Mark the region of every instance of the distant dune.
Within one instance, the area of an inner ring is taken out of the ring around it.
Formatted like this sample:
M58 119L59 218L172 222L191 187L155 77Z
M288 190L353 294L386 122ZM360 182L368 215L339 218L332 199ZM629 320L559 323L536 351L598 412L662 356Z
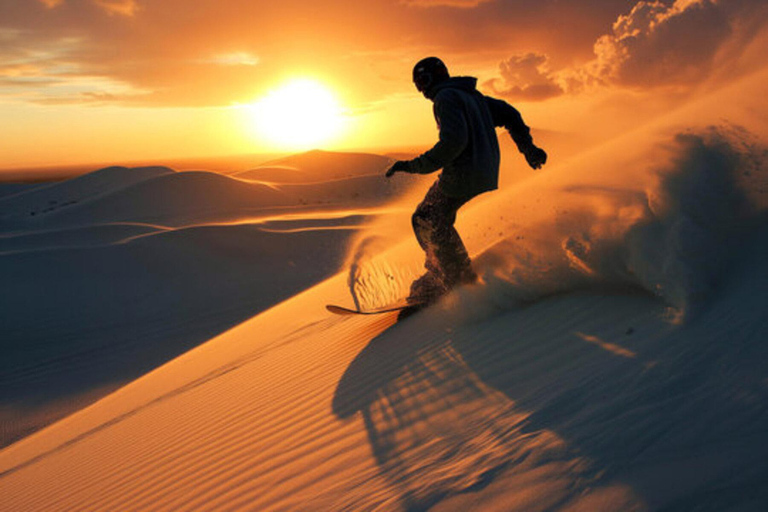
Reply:
M294 167L306 177L328 165L328 177L316 176L317 184L280 184L281 175L272 176L274 183L268 185L203 171L177 172L167 167L105 168L65 181L6 189L0 197L0 277L4 290L0 303L3 312L0 411L3 445L75 410L243 320L335 273L343 262L351 235L380 212L376 206L408 190L408 182L389 183L369 165L362 173L357 166L362 160L382 166L389 160L384 157L313 152L293 159L299 164L308 163L308 168Z
M356 177L374 175L380 176L391 161L388 157L364 153L344 153L315 150L267 162L255 168L239 172L235 175L239 178L282 183L304 183L321 182Z

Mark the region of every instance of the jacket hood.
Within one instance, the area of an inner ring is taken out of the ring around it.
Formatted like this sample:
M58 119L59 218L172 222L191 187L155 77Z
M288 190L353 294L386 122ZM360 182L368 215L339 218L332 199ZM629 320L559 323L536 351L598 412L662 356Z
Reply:
M446 80L445 80L434 86L430 92L433 97L439 92L445 89L461 89L465 91L474 91L477 87L477 78L470 76L453 76Z
M476 90L477 78L466 76L457 76L455 77L451 77L435 85L429 92L429 97L434 98L441 90L450 88L463 90L469 92Z

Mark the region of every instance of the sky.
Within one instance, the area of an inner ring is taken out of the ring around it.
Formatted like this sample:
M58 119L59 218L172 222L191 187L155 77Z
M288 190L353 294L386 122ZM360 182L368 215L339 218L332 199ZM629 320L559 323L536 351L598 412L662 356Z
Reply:
M452 74L476 76L480 90L513 103L537 133L580 134L622 130L689 97L750 73L763 65L768 7L764 0L537 0L323 0L152 0L0 0L0 168L303 150L314 144L328 150L367 150L428 147L437 137L430 103L418 94L411 82L412 64L428 55L442 57ZM309 114L313 104L327 100L322 94L331 95L333 104L316 116L335 117L335 125L313 124ZM299 125L309 132L328 133L324 140L301 139ZM320 96L304 93L296 83L320 84ZM280 140L271 139L268 132L288 131ZM286 112L280 127L275 112Z

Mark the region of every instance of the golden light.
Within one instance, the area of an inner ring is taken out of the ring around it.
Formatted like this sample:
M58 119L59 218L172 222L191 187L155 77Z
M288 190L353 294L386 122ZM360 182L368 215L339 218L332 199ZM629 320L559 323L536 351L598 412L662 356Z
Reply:
M250 107L251 117L258 138L279 149L293 150L312 149L321 144L327 144L340 135L345 121L344 112L333 93L325 86L319 82L311 79L295 79L270 92Z

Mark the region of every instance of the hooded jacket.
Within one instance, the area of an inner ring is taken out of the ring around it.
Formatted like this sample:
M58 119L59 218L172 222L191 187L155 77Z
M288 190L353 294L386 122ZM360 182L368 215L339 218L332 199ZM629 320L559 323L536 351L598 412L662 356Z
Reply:
M440 189L450 197L471 197L498 188L500 153L495 127L505 127L522 152L532 144L530 131L517 110L506 102L483 95L476 88L477 79L472 77L452 77L434 86L429 95L433 100L433 109L439 130L439 141L429 150L409 163L412 172L422 174L431 173L443 168L439 181Z

